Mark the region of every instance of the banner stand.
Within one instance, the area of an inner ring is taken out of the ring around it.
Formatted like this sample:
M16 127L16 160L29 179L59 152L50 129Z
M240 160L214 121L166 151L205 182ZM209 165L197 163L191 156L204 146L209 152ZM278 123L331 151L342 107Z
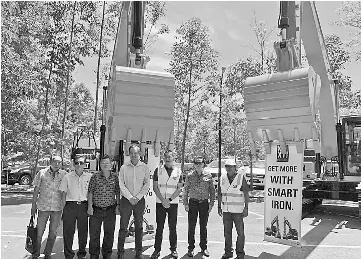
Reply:
M264 216L264 241L278 243L293 246L297 246L301 247L301 228L302 206L303 169L303 161L304 141L285 141L282 139L279 141L265 141L266 149L265 194Z

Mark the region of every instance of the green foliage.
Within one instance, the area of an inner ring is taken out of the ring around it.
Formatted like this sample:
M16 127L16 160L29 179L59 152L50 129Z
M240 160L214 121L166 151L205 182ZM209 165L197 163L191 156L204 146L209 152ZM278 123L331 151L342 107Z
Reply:
M361 1L344 1L339 9L337 10L339 15L341 16L337 24L350 28L350 39L347 43L347 46L351 48L352 52L355 54L354 57L357 60L361 60Z

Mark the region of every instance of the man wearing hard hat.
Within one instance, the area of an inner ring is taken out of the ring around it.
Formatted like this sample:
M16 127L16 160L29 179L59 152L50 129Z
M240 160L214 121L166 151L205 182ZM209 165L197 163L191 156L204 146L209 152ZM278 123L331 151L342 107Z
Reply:
M245 254L244 249L245 239L243 218L248 216L249 188L244 175L244 171L242 168L237 171L236 162L230 159L225 161L225 167L228 174L222 174L220 180L221 193L218 198L220 202L219 201L218 213L223 219L225 243L225 252L221 258L222 259L233 258L232 236L233 222L235 225L237 233L236 249L237 259L244 259Z

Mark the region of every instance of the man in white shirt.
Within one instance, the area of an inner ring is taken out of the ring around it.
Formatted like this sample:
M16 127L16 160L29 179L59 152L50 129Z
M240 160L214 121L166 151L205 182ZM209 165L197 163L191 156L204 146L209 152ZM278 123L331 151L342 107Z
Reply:
M59 190L63 192L63 202L64 206L63 213L63 228L64 254L66 259L72 259L75 254L72 248L75 230L75 224L77 224L78 233L79 249L76 256L80 259L86 258L86 249L88 234L88 230L87 197L88 187L92 174L88 172L84 172L85 160L84 156L78 155L72 155L73 163L75 170L70 172L66 175L65 175L59 188Z
M124 244L128 228L129 221L132 214L134 215L135 235L135 241L136 259L142 259L143 257L142 253L143 221L143 216L145 208L145 201L144 197L148 191L150 186L150 172L147 165L140 161L140 154L139 156L140 148L136 145L132 145L129 147L130 161L121 166L119 173L119 184L122 197L120 203L121 212L120 227L118 239L118 259L124 259Z

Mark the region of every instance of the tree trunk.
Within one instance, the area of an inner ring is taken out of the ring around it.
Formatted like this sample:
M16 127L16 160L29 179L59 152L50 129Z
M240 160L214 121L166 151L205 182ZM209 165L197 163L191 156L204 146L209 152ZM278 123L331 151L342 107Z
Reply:
M192 74L192 68L191 66L190 73L190 81L188 91L188 99L186 115L185 123L184 128L182 146L182 155L181 166L181 170L183 173L184 165L185 147L185 146L187 131L188 124L190 112L191 92L192 86L192 80L191 82Z
M74 2L73 7L73 13L71 27L70 40L69 47L68 62L67 71L67 75L66 90L64 104L64 110L62 123L61 142L61 152L62 162L63 164L64 144L65 122L66 118L68 101L69 90L70 72L70 66L72 46L73 42L74 26L75 15L76 5L77 2Z
M97 119L98 105L99 87L100 81L99 83L100 71L100 62L101 58L102 40L104 23L105 9L106 3L104 0L103 5L103 9L101 26L100 35L100 40L98 57L97 72L97 79L96 94L95 109L94 122L93 129L95 135L97 128Z
M52 61L49 70L49 74L47 82L46 93L45 97L44 110L45 108L44 114L42 126L41 130L39 134L39 139L37 142L37 148L35 161L34 165L34 169L31 173L32 179L34 178L37 170L37 166L40 154L41 144L42 137L45 125L47 121L48 103L49 90L50 86L50 82L53 70L53 64Z

